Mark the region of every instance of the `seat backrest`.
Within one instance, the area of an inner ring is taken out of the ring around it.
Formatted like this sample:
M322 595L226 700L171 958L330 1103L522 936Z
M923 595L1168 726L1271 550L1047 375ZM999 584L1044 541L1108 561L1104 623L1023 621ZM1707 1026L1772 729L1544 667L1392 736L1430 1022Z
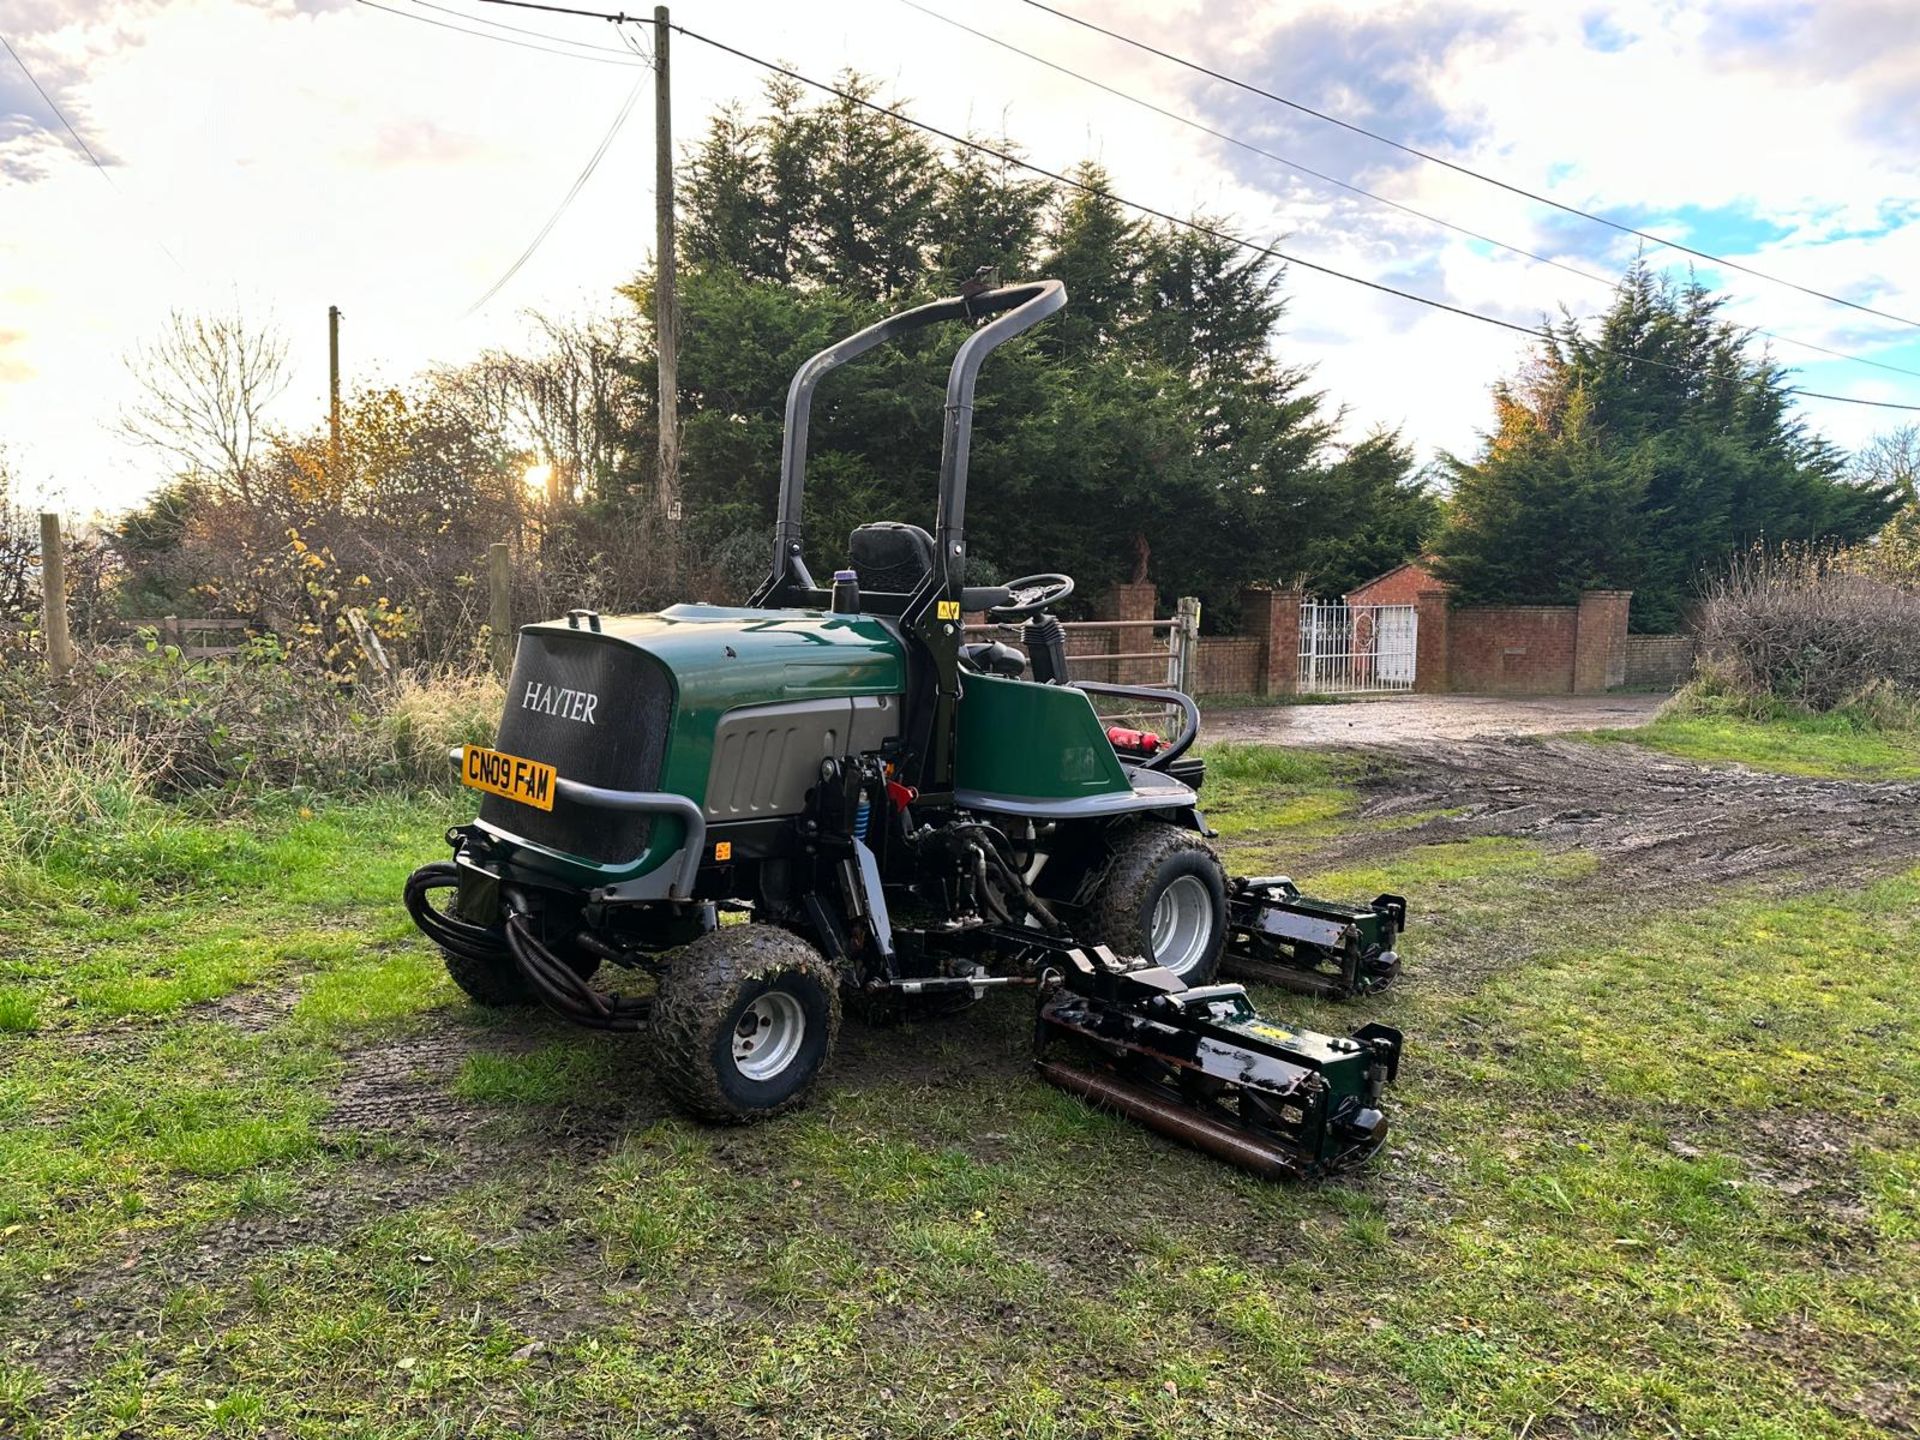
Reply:
M849 537L850 566L856 573L862 591L906 594L915 591L934 569L934 550L932 538L922 527L902 522L875 522L857 527Z

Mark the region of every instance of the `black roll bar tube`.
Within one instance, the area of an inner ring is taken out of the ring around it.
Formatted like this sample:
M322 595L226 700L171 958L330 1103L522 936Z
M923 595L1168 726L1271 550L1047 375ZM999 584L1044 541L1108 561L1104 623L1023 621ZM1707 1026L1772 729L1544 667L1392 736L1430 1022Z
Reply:
M803 559L805 469L812 397L820 381L829 373L882 344L934 324L1000 315L962 343L949 373L942 448L936 541L940 550L939 577L946 591L957 590L964 569L964 502L975 384L982 361L994 348L1041 321L1066 304L1065 287L1057 280L1045 280L1005 286L970 296L951 297L895 314L838 342L810 358L795 372L786 401L778 508L771 573L750 602L757 605L774 600L791 575L807 590L817 589Z

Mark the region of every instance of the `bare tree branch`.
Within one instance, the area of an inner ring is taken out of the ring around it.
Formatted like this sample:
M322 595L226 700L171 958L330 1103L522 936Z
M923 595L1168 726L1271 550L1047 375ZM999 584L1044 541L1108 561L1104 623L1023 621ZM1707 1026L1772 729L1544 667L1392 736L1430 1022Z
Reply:
M646 394L624 358L632 352L634 324L624 314L570 321L537 314L532 317L545 344L539 354L526 356L491 350L467 366L437 373L436 382L441 392L485 427L511 439L557 467L570 484L601 493L621 470Z
M266 431L264 410L288 387L287 342L275 327L257 325L240 314L203 316L174 311L156 341L137 348L125 361L144 393L121 417L118 428L126 438L171 456L186 471L249 503L253 500L255 452Z
M1884 433L1873 438L1854 455L1851 466L1854 478L1863 484L1896 486L1904 492L1909 502L1920 500L1920 425L1908 425Z

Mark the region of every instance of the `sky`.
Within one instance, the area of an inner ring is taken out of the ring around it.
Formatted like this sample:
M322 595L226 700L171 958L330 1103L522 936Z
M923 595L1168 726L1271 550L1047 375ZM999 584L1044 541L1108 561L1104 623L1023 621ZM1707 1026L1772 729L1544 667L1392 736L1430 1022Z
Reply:
M176 311L242 311L287 333L295 371L273 419L303 429L325 417L327 306L340 306L346 385L389 382L526 338L529 313L613 309L613 288L650 261L653 232L652 78L612 24L457 0L231 0L0 0L0 30L27 68L0 50L0 441L28 498L80 515L132 506L167 478L165 459L126 442L114 424L137 394L125 359ZM1908 0L1751 4L1637 0L1567 3L1058 0L1058 7L1517 186L1805 286L1920 320L1920 25ZM1547 313L1594 314L1642 242L1349 133L1012 0L919 0L928 8L1271 153L1596 277L1539 263L1369 201L966 34L898 0L797 5L766 0L678 0L675 21L822 79L856 68L930 125L1009 135L1047 169L1097 159L1121 196L1176 213L1204 212L1234 233L1449 304L1533 326ZM1490 418L1488 386L1524 357L1525 338L1294 267L1279 354L1312 367L1350 437L1398 426L1422 454L1471 453ZM1726 290L1731 319L1788 338L1767 342L1806 389L1920 406L1920 330L1651 246L1647 258ZM745 61L677 35L672 48L675 141L693 141L718 105L758 99L765 76ZM528 263L481 308L473 310L551 215L638 84L643 93L591 179ZM1920 416L1807 399L1804 418L1843 447ZM1917 372L1910 376L1821 356L1790 338ZM29 71L101 163L85 157L25 73ZM650 46L651 26L627 26L633 45Z

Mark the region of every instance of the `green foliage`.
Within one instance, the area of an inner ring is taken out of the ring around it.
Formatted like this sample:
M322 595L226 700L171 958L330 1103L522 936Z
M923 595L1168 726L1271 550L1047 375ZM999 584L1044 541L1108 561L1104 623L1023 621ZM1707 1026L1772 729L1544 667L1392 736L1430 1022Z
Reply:
M1476 466L1452 460L1453 497L1440 545L1440 572L1463 602L1575 603L1581 590L1622 585L1621 575L1638 574L1642 539L1640 513L1646 487L1644 471L1633 462L1619 463L1598 430L1586 392L1573 394L1556 434L1526 425L1504 439L1499 448Z
M1309 506L1316 519L1315 536L1304 545L1303 569L1319 593L1340 596L1419 553L1440 525L1442 508L1426 477L1416 473L1412 449L1397 431L1377 431L1346 449L1311 492Z
M1228 612L1240 584L1305 575L1324 588L1340 588L1414 554L1434 512L1399 437L1383 433L1339 455L1331 447L1332 420L1304 369L1277 361L1272 347L1284 310L1279 269L1209 236L1133 222L1110 196L1099 167L1081 166L1069 187L1026 179L1016 166L971 152L932 152L897 119L839 99L808 107L796 86L774 83L759 118L723 111L694 149L683 213L683 486L705 540L766 532L773 514L786 387L794 369L822 346L912 300L947 293L985 267L1010 280L1040 273L1063 280L1070 306L1027 339L997 351L979 393L970 483L969 542L984 571L1068 570L1091 594L1113 581L1151 576L1165 593L1196 593ZM814 405L807 474L809 565L818 575L838 566L848 530L868 520L930 521L952 336L932 332L872 353L826 381ZM644 308L652 294L644 276L625 292ZM875 91L856 76L842 82L863 98Z
M1846 476L1843 457L1792 415L1786 373L1752 347L1749 335L1719 316L1724 301L1695 281L1676 285L1637 261L1620 283L1613 306L1590 338L1571 319L1549 325L1550 335L1521 379L1495 387L1496 427L1476 462L1450 461L1455 494L1438 547L1441 573L1465 602L1569 603L1585 587L1634 589L1633 624L1649 632L1675 629L1703 571L1753 542L1858 541L1884 522L1898 502L1894 486Z

